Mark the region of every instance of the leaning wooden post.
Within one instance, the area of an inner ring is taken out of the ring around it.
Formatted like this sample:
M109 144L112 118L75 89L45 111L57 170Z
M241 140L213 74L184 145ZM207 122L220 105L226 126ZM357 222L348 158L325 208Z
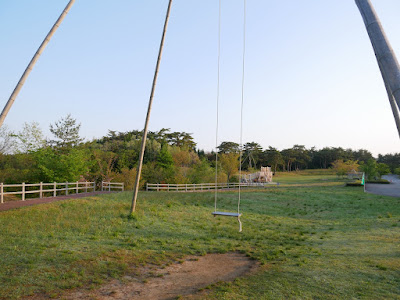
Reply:
M400 107L400 67L396 57L379 19L375 10L374 9L370 0L355 0L363 19L374 50L383 79L385 83L389 98L389 99L400 137L400 122L398 110ZM397 108L395 104L394 101L397 103Z
M58 28L65 17L68 13L72 5L74 4L75 0L70 0L70 1L46 37L38 49L28 66L23 74L14 90L4 108L0 116L0 127L1 127L10 109L23 86L26 80L40 56L49 42L51 38Z
M139 162L136 177L132 202L130 213L134 212L136 208L136 204L142 167L145 148L147 136L148 127L150 116L153 99L157 80L159 68L161 60L164 43L170 14L172 4L172 0L169 0L169 3L166 15L160 46L154 77L149 101L147 114L144 127L142 140L140 153L139 158Z

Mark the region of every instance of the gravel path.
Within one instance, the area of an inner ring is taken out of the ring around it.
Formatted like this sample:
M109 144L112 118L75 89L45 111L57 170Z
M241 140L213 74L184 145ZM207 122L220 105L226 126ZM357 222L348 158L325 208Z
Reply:
M104 191L102 192L95 192L87 193L73 194L65 196L52 197L44 198L39 198L31 199L24 201L13 201L7 202L0 204L0 212L3 211L7 211L12 209L16 209L22 207L36 205L45 203L49 203L57 201L72 199L88 197L97 195L102 194L112 193L114 192Z
M384 179L388 180L392 183L390 184L366 184L366 191L370 193L375 194L389 196L396 197L400 197L400 181L399 176L395 175L386 175L381 177Z

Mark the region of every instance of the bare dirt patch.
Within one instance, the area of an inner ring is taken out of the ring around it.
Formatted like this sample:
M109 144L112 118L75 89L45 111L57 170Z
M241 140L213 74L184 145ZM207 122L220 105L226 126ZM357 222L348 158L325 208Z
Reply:
M187 296L195 294L201 289L217 282L225 281L231 281L252 271L257 267L257 263L244 255L237 253L227 253L225 254L211 254L204 256L195 256L187 257L183 262L174 264L162 269L157 269L153 272L153 276L145 280L127 276L122 280L114 280L104 285L97 290L85 291L75 291L63 296L62 299L139 299L147 300L164 299L175 299L179 296Z

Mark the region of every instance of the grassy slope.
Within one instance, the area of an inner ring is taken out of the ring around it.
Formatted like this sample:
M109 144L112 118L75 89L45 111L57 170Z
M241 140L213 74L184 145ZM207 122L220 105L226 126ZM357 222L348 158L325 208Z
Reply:
M212 299L272 299L293 297L306 298L400 298L400 229L400 212L399 199L361 193L363 188L347 188L327 182L328 186L284 187L245 192L242 196L242 205L244 233L237 233L238 225L234 218L213 218L210 213L213 208L214 195L209 193L142 193L139 200L139 210L133 218L127 218L131 194L123 193L30 207L0 214L0 298L9 299L37 293L55 296L65 289L80 286L94 286L111 277L120 277L126 272L134 272L135 266L150 263L162 265L188 254L203 254L210 252L240 251L262 262L260 272L253 276L236 280L235 283L214 285L206 297ZM237 194L233 192L220 193L219 205L228 210L235 210Z

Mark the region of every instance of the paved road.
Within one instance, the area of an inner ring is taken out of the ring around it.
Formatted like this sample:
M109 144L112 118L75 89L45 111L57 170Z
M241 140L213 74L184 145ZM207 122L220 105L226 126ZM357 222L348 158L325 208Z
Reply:
M395 175L386 175L381 177L384 179L388 180L392 183L390 184L366 184L366 191L370 193L381 195L396 197L400 197L400 180L399 176Z

